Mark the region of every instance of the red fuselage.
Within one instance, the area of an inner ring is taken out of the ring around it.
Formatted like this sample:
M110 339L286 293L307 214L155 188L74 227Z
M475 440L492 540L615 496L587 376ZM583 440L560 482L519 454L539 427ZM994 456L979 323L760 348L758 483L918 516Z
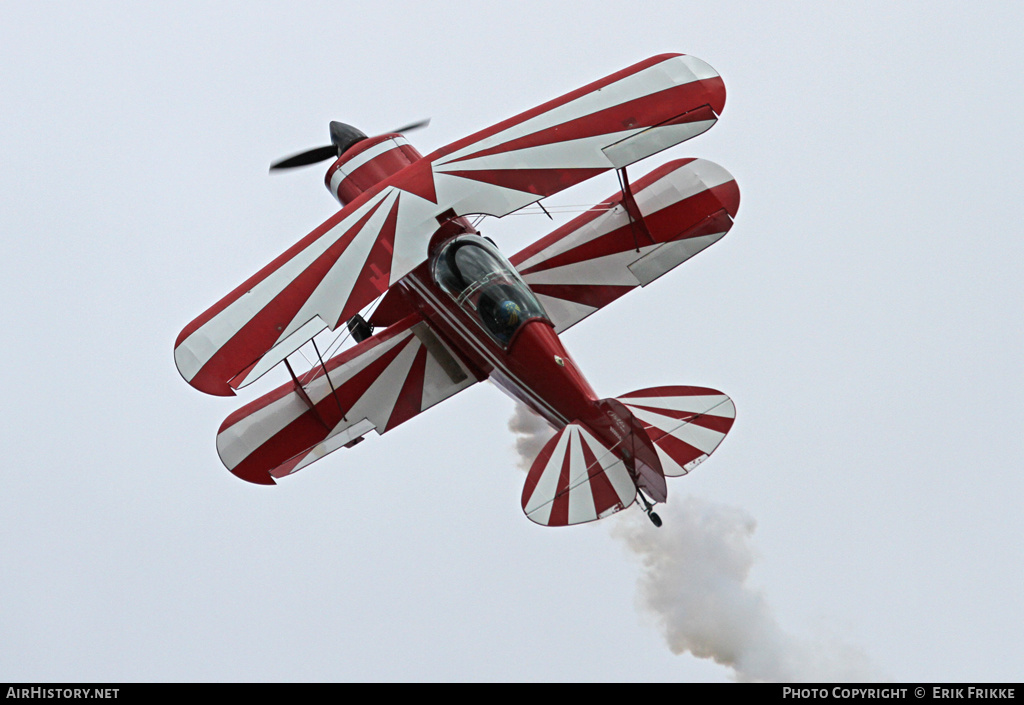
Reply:
M462 296L438 280L438 261L453 240L470 240L497 255L497 249L478 235L466 231L456 238L449 239L433 249L433 256L394 286L379 309L399 316L414 308L479 379L490 379L500 388L544 418L557 430L575 421L582 423L611 448L623 449L621 441L638 427L631 414L614 401L600 400L542 311L521 321L507 340L495 336L481 315L482 305L475 307L471 296L461 301ZM518 283L532 299L532 293L519 279ZM375 315L371 322L387 324ZM627 461L631 453L627 447L624 451ZM515 270L501 257L510 272Z
M539 302L512 266L490 241L480 236L464 217L446 219L431 241L429 259L392 286L370 322L375 325L389 326L415 310L480 380L489 379L515 399L523 403L559 430L575 421L581 423L624 460L631 471L646 465L653 469L654 487L641 483L653 496L661 498L664 480L657 455L643 427L623 405L613 399L599 399L562 342ZM415 162L420 154L399 135L385 135L360 141L329 169L325 182L332 194L344 205L372 185ZM472 249L482 251L485 265L472 256L463 264L474 273L459 273L456 261ZM513 327L500 320L499 304L511 305L516 322ZM489 292L503 292L488 299Z

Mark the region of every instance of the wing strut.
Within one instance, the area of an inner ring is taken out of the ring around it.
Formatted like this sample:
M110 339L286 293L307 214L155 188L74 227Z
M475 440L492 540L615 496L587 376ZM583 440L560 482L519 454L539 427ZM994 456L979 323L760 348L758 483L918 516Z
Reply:
M342 420L347 422L347 418L337 394L337 392L330 377L314 338L312 340L313 346L325 375L339 410L342 416Z
M639 227L641 234L645 236L647 240L645 244L656 244L644 220L643 215L637 204L629 183L626 166L616 170L622 195L622 201L630 221L636 252L640 253L640 247L637 236L637 227Z
M289 373L293 380L296 392L309 408L317 419L327 430L331 430L332 426L326 422L310 399L303 385L295 373L286 356L284 361ZM331 379L321 354L315 341L311 339L320 364L331 390L333 396L337 405L343 421L347 421L347 417L343 409L335 387Z
M313 413L314 416L324 428L330 431L330 427L322 417L316 407L312 402L307 393L304 387L294 372L286 356L284 360L285 365L293 380L295 391Z

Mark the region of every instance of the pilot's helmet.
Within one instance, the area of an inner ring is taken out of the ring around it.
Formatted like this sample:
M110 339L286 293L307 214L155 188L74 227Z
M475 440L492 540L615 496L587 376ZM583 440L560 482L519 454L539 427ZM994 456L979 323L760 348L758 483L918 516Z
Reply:
M516 302L509 300L505 300L498 308L498 318L503 324L509 327L515 327L520 321L521 308Z

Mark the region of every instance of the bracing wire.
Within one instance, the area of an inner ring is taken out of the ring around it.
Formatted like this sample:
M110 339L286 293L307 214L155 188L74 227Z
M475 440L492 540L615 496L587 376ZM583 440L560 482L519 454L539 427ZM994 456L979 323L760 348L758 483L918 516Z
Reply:
M305 344L297 350L302 356L309 368L297 378L304 388L317 374L317 369L323 367L326 375L326 370L324 361L329 360L344 346L351 336L346 322L333 332L334 336L326 345L322 355L318 354L319 362L312 361L304 349ZM545 207L539 204L535 206L527 206L508 215L537 215L568 214L590 212L602 212L614 209L616 205L603 203L594 205L570 204ZM364 319L369 320L372 314L383 298L381 295L365 309ZM470 223L474 229L489 216L485 214L480 214ZM311 340L315 344L315 335Z
M600 204L596 205L571 205L549 206L542 208L538 206L527 206L508 215L544 215L548 213L553 214L557 213L562 214L580 213L594 211L606 211L614 209L614 205L608 204Z
M330 359L341 349L351 336L351 332L345 322L332 332L335 337L329 341L322 355L318 354L320 362L316 363L312 362L303 349L305 345L299 348L299 352L311 367L299 377L300 382L304 387L316 376L318 367L322 367L326 375L325 361ZM380 296L375 300L362 312L365 319L369 319L384 296ZM311 340L316 349L315 336Z

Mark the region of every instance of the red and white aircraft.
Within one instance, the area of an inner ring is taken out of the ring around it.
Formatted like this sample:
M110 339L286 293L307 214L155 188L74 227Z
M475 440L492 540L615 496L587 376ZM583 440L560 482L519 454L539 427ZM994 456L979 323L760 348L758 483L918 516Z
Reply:
M658 526L651 505L667 500L666 477L685 475L716 449L733 424L736 409L727 395L712 389L686 386L657 387L600 399L563 345L558 334L631 290L647 284L725 236L739 206L739 190L728 171L696 158L671 161L630 183L625 167L709 130L722 111L726 93L720 76L703 61L687 55L658 55L422 157L399 133L369 137L344 123L331 123L332 144L277 163L278 169L333 158L325 183L343 206L337 213L185 327L175 342L175 364L194 388L213 395L232 395L284 361L293 380L230 414L217 433L219 457L234 474L253 483L271 484L337 449L358 443L372 429L380 435L477 382L489 379L559 430L532 464L522 496L523 510L533 522L554 527L601 519L638 501ZM466 215L504 216L612 168L619 170L621 191L508 259L467 221ZM346 325L359 343L335 356L323 356L304 374L296 375L287 358L324 330ZM368 321L358 314L383 294Z

